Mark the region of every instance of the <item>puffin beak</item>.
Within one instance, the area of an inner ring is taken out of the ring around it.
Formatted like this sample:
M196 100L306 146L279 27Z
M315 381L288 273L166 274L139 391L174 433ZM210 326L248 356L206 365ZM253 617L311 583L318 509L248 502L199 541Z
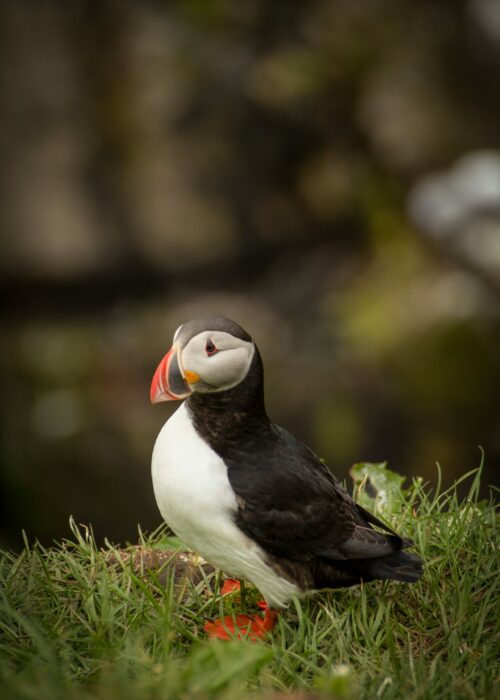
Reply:
M189 386L185 379L179 360L179 347L175 344L159 363L152 380L150 392L150 399L153 404L163 401L185 399L191 392Z

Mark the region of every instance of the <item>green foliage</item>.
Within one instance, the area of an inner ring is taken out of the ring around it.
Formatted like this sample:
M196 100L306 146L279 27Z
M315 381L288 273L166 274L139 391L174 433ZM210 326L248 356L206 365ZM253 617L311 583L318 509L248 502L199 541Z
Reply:
M376 513L390 515L401 511L405 500L405 495L402 487L405 477L387 469L387 462L382 463L357 463L351 467L350 474L357 488L356 499L362 506L373 509Z
M186 590L175 585L171 563L167 562L161 571L138 571L127 551L110 546L99 550L89 529L73 525L74 538L49 548L27 544L20 555L4 552L0 561L0 697L12 700L84 700L88 698L146 700L186 697L203 698L239 698L297 689L337 698L492 698L498 695L499 630L498 625L498 542L494 507L478 500L480 470L462 478L471 480L468 498L459 503L456 488L430 495L418 479L406 491L401 488L402 479L382 466L361 464L352 468L359 495L367 505L371 502L395 528L414 539L427 564L424 578L415 586L383 581L343 591L322 593L304 601L296 601L282 616L268 643L207 642L202 623L226 609L238 610L238 602L213 594L219 585L217 575L206 575ZM164 532L140 538L142 548L166 547ZM369 479L373 488L364 489ZM247 596L250 606L255 595Z

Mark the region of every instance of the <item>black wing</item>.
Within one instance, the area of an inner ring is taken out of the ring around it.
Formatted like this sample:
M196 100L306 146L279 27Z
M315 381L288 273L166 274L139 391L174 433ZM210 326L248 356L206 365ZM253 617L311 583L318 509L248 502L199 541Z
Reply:
M329 470L312 451L282 428L273 425L273 441L253 450L251 455L246 455L245 464L229 461L228 473L231 485L236 493L239 507L235 520L241 529L271 554L298 561L307 561L317 557L335 560L363 559L381 557L395 552L408 544L372 515L357 505ZM383 534L373 529L372 524L381 528L390 534Z

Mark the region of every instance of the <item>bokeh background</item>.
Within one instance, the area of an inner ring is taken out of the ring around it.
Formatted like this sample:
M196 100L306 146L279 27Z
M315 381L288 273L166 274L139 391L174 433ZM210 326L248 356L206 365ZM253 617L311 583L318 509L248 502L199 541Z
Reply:
M149 381L178 324L195 316L218 313L232 317L253 334L265 358L268 409L273 419L309 443L344 478L352 462L388 460L394 470L435 482L438 461L446 484L480 463L479 444L486 452L485 482L495 482L500 459L500 3L496 0L314 0L305 3L288 0L178 0L173 2L5 0L0 4L1 364L2 395L0 540L18 547L22 530L46 543L68 533L68 515L93 526L99 539L136 540L138 523L147 530L160 524L150 482L150 455L155 436L174 406L148 404Z

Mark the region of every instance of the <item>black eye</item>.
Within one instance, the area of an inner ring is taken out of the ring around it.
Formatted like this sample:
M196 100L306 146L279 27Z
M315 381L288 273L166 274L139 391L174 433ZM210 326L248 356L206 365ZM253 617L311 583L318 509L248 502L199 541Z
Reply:
M218 349L214 344L211 339L208 339L206 345L205 349L208 356L215 355L218 351Z

